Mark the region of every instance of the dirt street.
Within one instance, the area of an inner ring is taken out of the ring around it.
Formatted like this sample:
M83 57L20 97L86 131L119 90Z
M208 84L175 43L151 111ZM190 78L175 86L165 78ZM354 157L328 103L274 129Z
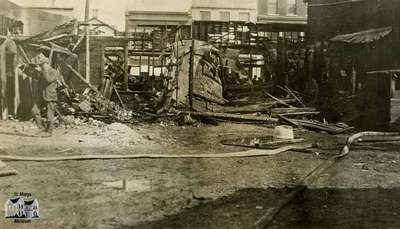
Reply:
M303 177L332 155L339 153L348 135L331 135L299 129L294 134L311 142L319 143L320 147L311 153L299 152L285 152L274 156L245 158L193 159L150 159L47 162L5 162L18 171L19 175L0 178L0 203L4 203L16 192L31 193L40 203L40 219L27 224L16 224L12 221L0 217L0 228L141 228L248 228L294 185ZM399 228L397 220L400 211L398 199L400 182L400 157L397 143L354 146L350 155L322 175L318 181L287 206L276 218L270 228L348 228L352 225L361 225L365 228ZM240 151L246 148L221 145L220 140L252 136L271 136L272 128L260 125L224 124L217 126L186 127L156 124L131 127L134 132L132 144L122 144L119 135L110 136L104 128L85 125L70 129L58 128L50 138L34 137L37 130L33 124L8 121L1 121L0 126L0 155L34 156L41 157L56 156L155 153L159 154L218 153ZM0 214L4 215L4 209L0 208Z

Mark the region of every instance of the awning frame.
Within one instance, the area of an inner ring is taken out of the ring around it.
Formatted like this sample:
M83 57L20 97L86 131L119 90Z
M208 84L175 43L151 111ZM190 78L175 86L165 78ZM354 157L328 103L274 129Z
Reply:
M347 43L352 44L357 44L368 43L373 42L379 40L388 35L393 31L392 27L381 27L383 28L378 28L361 31L355 33L345 34L341 34L334 37L330 39L330 41L335 42Z

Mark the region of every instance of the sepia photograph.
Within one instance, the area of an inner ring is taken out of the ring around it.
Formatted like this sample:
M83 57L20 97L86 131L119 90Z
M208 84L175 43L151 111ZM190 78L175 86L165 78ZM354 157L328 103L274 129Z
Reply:
M338 229L373 229L400 228L400 0L0 0L0 229Z

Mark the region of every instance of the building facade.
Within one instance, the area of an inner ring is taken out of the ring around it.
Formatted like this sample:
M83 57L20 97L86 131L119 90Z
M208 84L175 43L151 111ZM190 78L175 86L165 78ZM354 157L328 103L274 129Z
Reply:
M305 26L307 25L307 3L303 0L258 0L258 13L257 22L260 24L268 24L272 29L270 30L291 31L305 30Z
M186 0L182 1L175 0L169 1L167 5L164 0L133 0L129 2L126 11L126 32L130 33L136 31L138 27L142 27L167 26L174 26L191 25L190 0Z
M174 26L191 25L191 14L187 11L171 11L167 12L163 11L132 11L128 10L126 13L126 32L134 32L139 27L143 27L150 26L148 27L159 26Z
M204 0L192 0L191 10L192 14L193 21L234 21L251 22L255 23L257 19L257 0L226 0L222 1Z

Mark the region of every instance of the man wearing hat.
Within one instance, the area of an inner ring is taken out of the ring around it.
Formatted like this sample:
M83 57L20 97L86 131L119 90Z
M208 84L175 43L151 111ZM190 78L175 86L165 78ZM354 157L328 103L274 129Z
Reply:
M38 97L33 99L36 101L32 109L32 112L39 128L42 128L51 135L53 126L54 118L55 103L57 102L57 92L58 82L62 81L62 77L55 69L51 67L49 59L42 54L39 54L33 61L33 63L39 66L40 71L38 81L38 86L35 93ZM45 105L47 112L47 121L46 125L43 125L40 109L39 105Z

